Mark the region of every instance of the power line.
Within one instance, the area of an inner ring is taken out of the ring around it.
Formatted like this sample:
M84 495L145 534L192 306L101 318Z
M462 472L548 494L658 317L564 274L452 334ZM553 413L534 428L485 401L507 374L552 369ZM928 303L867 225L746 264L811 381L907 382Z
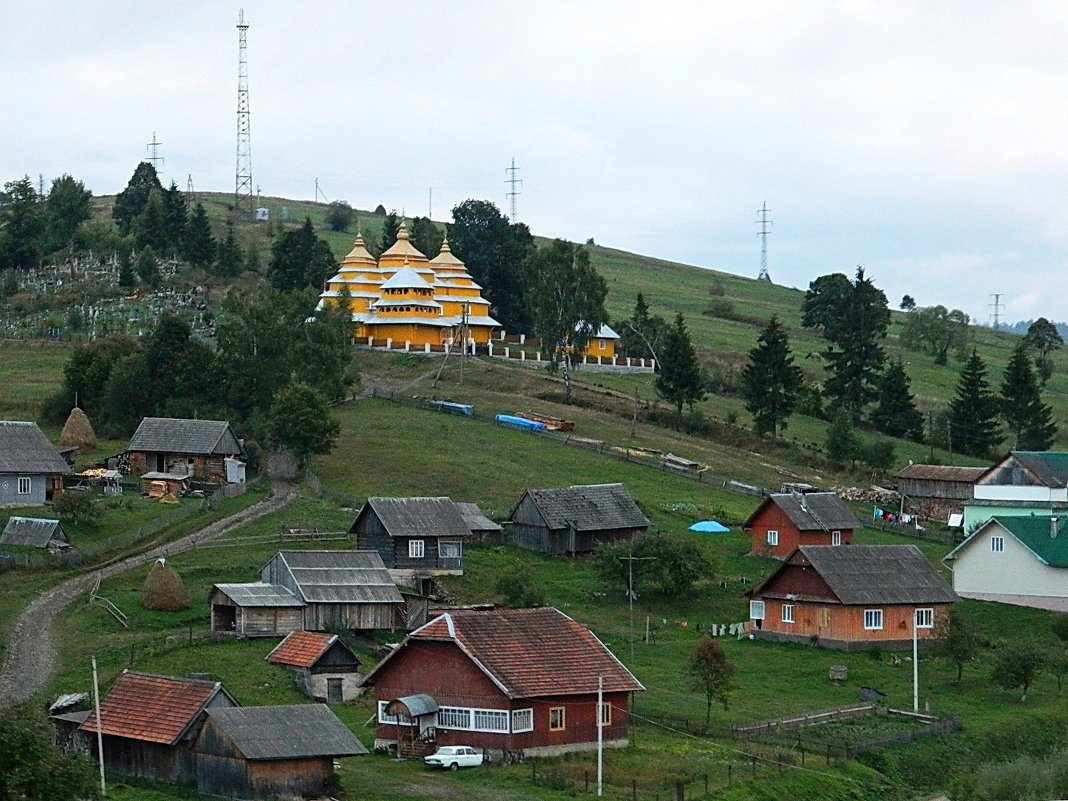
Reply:
M165 163L165 159L158 155L158 149L162 142L157 141L155 130L153 133L152 141L146 145L146 149L149 155L147 160L152 163L154 168L159 166Z
M510 190L506 195L510 200L511 217L510 219L513 223L517 222L517 198L520 193L517 189L517 185L522 185L523 181L517 178L516 174L520 168L515 165L515 161L513 156L510 167L506 168L506 172L510 177L504 182L510 185Z
M251 158L250 114L249 105L247 55L247 30L249 25L245 20L243 9L239 11L237 27L239 35L238 89L237 118L236 168L235 177L235 210L244 206L251 213L253 188Z
M769 233L768 226L773 225L773 221L768 220L767 213L766 200L758 212L760 216L757 222L760 226L759 235L761 243L761 264L758 276L758 280L769 282L771 281L768 270L767 249L767 237Z

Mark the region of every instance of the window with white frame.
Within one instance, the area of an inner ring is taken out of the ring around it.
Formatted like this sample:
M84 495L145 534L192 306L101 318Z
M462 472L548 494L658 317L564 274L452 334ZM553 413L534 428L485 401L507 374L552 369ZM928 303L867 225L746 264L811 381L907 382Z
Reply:
M32 491L32 479L29 477L18 477L17 493L20 495L29 495Z
M388 705L389 701L380 700L378 703L378 722L386 724L391 724L410 725L411 719L406 715L388 715L385 710Z
M610 726L612 717L612 708L610 702L601 702L599 706L600 708L598 718L598 726L603 727Z
M779 532L776 530L768 530L767 535L767 544L773 546L777 546L779 543Z
M1004 536L992 536L990 542L991 552L1000 553L1004 551Z
M464 708L445 707L443 706L439 708L437 715L437 726L440 728L470 730L472 727L472 709Z
M842 543L842 535L840 530L833 530L831 533L831 546L840 546Z
M565 729L566 725L566 707L551 707L549 710L549 729L552 731L560 731Z
M408 554L409 558L423 558L425 554L425 544L423 540L413 540L408 541Z
M533 712L532 708L513 710L511 714L512 719L511 724L513 733L532 731L534 727Z
M783 604L781 608L781 622L786 623L794 623L794 604Z
M917 628L930 629L934 627L934 612L933 608L917 608L915 611L915 624Z
M881 630L883 627L883 609L866 609L864 612L864 630Z
M503 732L507 733L509 730L509 715L507 711L500 710L474 709L474 730L478 731L497 732Z
M750 600L750 619L755 620L763 620L765 616L765 602L761 600Z
M606 340L602 339L599 339L599 341L598 346L600 350L606 350L607 346L606 344Z

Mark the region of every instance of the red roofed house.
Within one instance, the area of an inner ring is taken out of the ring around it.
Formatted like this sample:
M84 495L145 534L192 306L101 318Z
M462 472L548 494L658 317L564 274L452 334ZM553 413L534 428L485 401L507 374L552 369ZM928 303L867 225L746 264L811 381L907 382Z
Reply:
M398 747L404 755L418 755L442 745L466 744L486 751L493 759L508 755L543 756L596 748L599 720L605 747L621 747L628 744L629 695L645 688L592 632L555 608L456 611L446 612L413 632L365 677L363 684L375 688L378 711L377 747ZM598 681L602 682L602 707L598 710Z
M853 530L863 525L834 492L812 492L808 493L786 493L769 495L744 523L743 527L750 532L752 553L781 559L787 557L800 545L847 545L852 542Z
M175 783L196 783L196 762L194 746L208 708L239 706L237 702L219 682L176 678L124 671L112 689L100 702L105 769L123 774ZM97 725L95 712L90 712L78 730L89 734L90 754L95 761L97 750Z
M330 703L342 703L358 696L360 692L359 657L335 634L298 630L287 635L278 646L265 657L266 661L287 667L295 671L298 685L304 693L313 699Z

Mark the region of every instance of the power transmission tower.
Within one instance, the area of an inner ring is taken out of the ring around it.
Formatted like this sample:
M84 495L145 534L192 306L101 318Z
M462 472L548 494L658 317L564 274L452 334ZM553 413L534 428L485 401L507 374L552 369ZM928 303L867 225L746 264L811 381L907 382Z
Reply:
M759 211L760 217L757 222L760 226L759 235L761 243L761 265L758 280L769 282L771 281L768 270L767 249L767 237L769 233L768 226L774 223L767 218L766 200Z
M187 179L187 195L191 198L194 193L194 189L193 180L190 172Z
M252 179L250 119L248 87L247 46L247 30L249 25L245 20L243 9L239 11L238 25L239 39L238 90L235 190L235 209L239 209L243 206L251 213L253 183Z
M510 190L507 194L510 200L511 218L511 222L517 222L517 198L520 193L517 189L517 186L521 186L523 181L517 178L516 174L520 168L515 165L514 157L512 158L510 167L506 168L506 172L510 177L504 182L510 185Z
M156 134L154 130L152 141L146 145L146 149L149 154L148 161L152 163L153 167L155 168L165 163L165 159L158 155L158 150L162 142L157 141Z
M992 309L991 317L992 321L992 327L996 329L999 328L1001 302L1000 304L1001 293L993 293L989 296L993 299L990 305Z

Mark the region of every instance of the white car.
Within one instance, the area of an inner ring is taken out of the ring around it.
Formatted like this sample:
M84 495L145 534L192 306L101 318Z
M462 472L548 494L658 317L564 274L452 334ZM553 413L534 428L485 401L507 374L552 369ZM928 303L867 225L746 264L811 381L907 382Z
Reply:
M424 761L428 767L439 767L455 770L461 767L476 767L481 765L483 761L483 754L468 746L441 746L435 753L424 757Z

